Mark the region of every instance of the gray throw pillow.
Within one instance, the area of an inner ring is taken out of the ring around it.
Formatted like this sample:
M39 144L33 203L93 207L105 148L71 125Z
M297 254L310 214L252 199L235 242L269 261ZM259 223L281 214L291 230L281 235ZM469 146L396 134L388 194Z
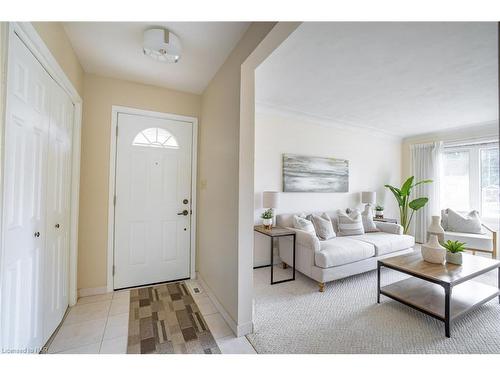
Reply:
M312 222L314 226L316 233L317 237L322 240L327 240L336 237L336 234L333 228L332 222L329 216L325 212L321 216L314 214L312 216Z
M470 212L465 216L451 209L448 209L447 224L448 230L453 232L472 233L482 234L483 233L479 212L474 210Z
M364 234L364 231L361 214L356 208L348 214L341 210L337 210L338 230L338 235L343 236L360 235Z

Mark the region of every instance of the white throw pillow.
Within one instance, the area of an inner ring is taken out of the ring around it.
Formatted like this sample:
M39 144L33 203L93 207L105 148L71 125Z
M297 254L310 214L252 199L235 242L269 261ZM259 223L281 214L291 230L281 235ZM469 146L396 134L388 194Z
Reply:
M446 231L448 230L448 209L444 209L442 210L441 211L441 224L442 228Z
M447 222L447 226L448 230L453 232L474 233L481 234L483 233L482 229L481 222L478 211L474 210L470 212L465 216L462 215L452 209L448 209Z
M365 233L374 232L378 232L379 230L376 226L376 225L373 219L373 211L370 206L367 206L361 215L362 215L362 220L364 231Z
M336 237L336 234L333 228L332 222L329 216L324 212L321 216L314 214L312 216L312 222L316 232L317 237L322 240L327 240Z
M364 234L364 231L361 214L358 209L354 209L348 214L341 210L337 210L338 230L338 234L341 236L360 235Z
M294 228L308 232L314 235L316 235L315 229L312 222L309 220L303 217L296 215L294 215L293 220L293 224Z

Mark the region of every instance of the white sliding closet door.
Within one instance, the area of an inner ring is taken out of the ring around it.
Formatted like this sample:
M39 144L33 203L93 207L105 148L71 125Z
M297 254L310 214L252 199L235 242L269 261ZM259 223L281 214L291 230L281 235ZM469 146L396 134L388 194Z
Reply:
M48 159L47 191L46 238L45 263L45 292L44 301L45 305L44 336L47 340L62 320L68 304L68 287L70 204L72 130L73 104L66 93L54 81L51 99L51 114L49 136Z
M9 39L9 50L6 97L6 118L5 133L2 229L1 235L2 247L0 277L0 347L3 351L38 352L60 322L68 304L68 282L70 190L73 106L68 96L53 80L16 34L12 33Z

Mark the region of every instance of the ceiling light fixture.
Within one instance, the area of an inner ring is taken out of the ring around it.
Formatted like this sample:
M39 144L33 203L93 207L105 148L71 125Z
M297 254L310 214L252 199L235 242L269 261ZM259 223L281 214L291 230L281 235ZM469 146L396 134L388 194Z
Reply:
M163 62L177 63L179 61L181 54L181 46L180 39L174 34L166 29L158 28L154 28L145 31L143 37L143 50L144 54L151 57L156 60Z

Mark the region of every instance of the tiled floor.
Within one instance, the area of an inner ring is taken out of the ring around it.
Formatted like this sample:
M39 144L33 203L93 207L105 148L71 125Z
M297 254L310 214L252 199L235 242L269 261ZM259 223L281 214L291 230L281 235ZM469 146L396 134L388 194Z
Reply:
M62 354L126 354L128 331L129 297L129 290L105 294L80 298L75 306L71 308L60 329L50 346L48 352ZM186 281L189 287L198 287L203 293L192 295L223 354L255 354L256 352L245 337L237 338L222 317L208 296L200 287L195 280Z

